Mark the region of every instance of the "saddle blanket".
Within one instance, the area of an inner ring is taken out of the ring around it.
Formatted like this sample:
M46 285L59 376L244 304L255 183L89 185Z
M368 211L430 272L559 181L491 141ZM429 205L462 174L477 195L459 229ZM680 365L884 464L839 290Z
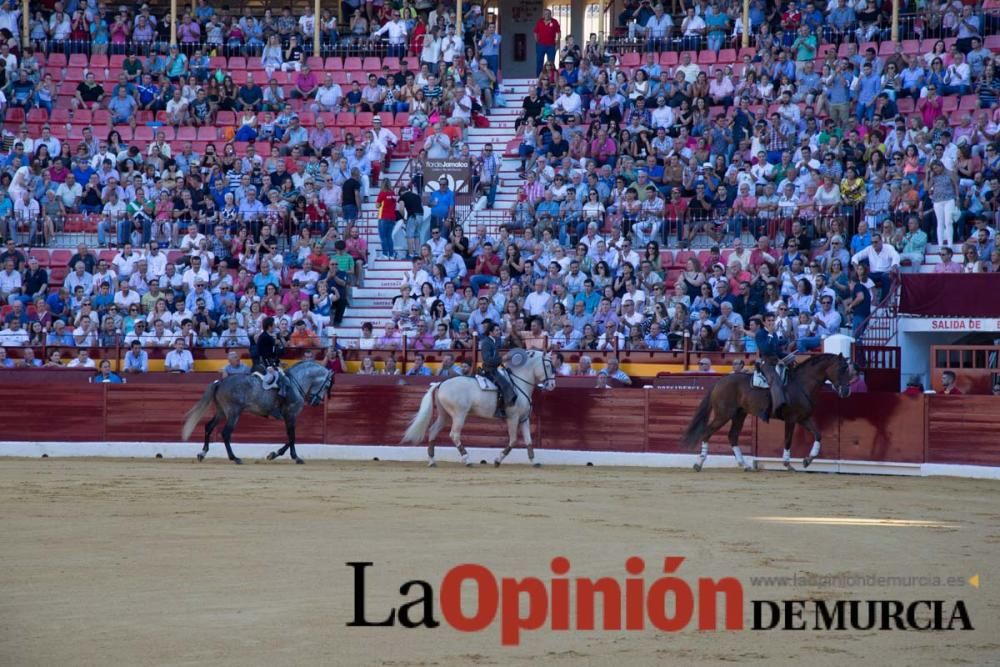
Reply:
M496 385L488 378L482 375L476 375L474 376L478 384L480 389L486 391L497 391L498 389Z
M754 372L752 376L752 386L756 388L769 389L770 387L766 377L763 373L758 372Z

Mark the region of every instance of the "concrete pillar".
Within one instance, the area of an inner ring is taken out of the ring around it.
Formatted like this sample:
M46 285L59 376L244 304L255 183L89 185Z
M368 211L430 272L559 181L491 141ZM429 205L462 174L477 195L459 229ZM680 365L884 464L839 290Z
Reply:
M177 44L177 0L171 0L170 7L171 26L170 27L170 44Z
M22 7L21 11L22 15L22 24L21 28L22 44L22 48L27 48L30 44L30 4L29 0L22 0Z
M892 4L891 27L891 39L894 43L899 41L899 12L900 4L899 0L893 0Z
M585 17L589 0L571 0L571 18L568 33L567 26L562 26L563 30L562 36L564 40L566 36L571 34L578 45L585 44L587 35L584 34ZM556 46L561 47L561 44Z
M742 23L742 31L741 38L743 48L749 47L750 43L750 20L749 16L750 10L750 0L743 0Z
M313 42L313 56L321 56L320 24L321 20L320 14L321 10L321 5L320 0L315 0L314 5L314 19Z

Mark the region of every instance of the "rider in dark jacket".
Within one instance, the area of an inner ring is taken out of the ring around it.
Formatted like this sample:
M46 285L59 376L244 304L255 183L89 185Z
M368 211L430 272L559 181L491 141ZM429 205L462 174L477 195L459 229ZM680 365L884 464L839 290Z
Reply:
M496 323L490 323L485 327L487 334L480 343L480 352L482 360L482 373L498 386L498 398L496 416L500 418L506 418L505 406L514 404L516 400L516 395L512 384L505 373L498 372L503 360L500 351L501 326Z
M766 313L763 318L764 326L756 333L756 342L759 356L757 364L758 369L766 378L770 387L772 402L770 413L766 408L758 415L762 421L767 422L770 415L778 416L780 408L787 402L783 383L784 367L782 360L786 355L786 349L787 341L776 328L774 313Z
M280 355L284 349L280 341L274 334L275 323L273 317L266 317L262 323L262 330L256 339L257 357L257 370L266 370L263 381L263 390L279 388L279 394L283 393L278 382L280 374Z

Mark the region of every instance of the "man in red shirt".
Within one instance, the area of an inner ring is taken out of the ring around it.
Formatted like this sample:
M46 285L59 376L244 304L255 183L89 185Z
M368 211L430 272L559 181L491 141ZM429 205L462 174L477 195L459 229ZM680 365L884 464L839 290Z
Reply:
M942 394L951 395L961 395L962 393L955 384L956 378L955 373L949 370L947 370L942 373Z
M561 36L561 29L558 21L553 20L551 10L545 9L542 17L536 24L533 31L536 41L536 73L541 74L546 57L555 65L556 49Z
M672 230L676 230L676 235L678 240L682 240L687 232L686 227L688 204L687 200L682 198L680 189L675 187L670 191L670 199L664 206L664 238L668 239Z
M760 271L760 266L766 263L772 266L772 275L778 259L780 258L780 253L772 250L769 246L769 239L765 234L758 238L757 244L751 253L750 262L752 273L756 275Z
M477 259L470 282L474 294L478 295L480 289L484 286L495 281L499 273L501 262L500 258L493 251L493 246L490 242L483 243L483 250Z

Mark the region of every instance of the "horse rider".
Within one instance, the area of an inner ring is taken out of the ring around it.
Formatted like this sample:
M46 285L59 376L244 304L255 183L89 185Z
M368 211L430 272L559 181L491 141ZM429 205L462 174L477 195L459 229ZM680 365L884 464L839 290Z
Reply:
M501 329L499 324L492 322L486 325L487 334L480 343L480 352L482 360L482 366L481 373L492 381L498 388L498 399L495 417L506 418L505 406L514 404L516 400L515 389L506 374L499 372L503 359L500 353Z
M283 373L280 364L280 355L284 349L280 341L274 334L275 322L273 317L266 317L262 323L262 330L256 341L257 355L255 372L263 368L265 372L262 377L263 389L267 391L277 388L279 396L284 396L284 387L279 381Z
M776 327L776 321L773 313L766 313L763 318L763 327L756 333L756 342L758 353L758 358L755 369L765 377L770 388L772 405L770 411L766 408L759 413L759 418L766 423L771 415L778 416L780 408L787 402L784 386L784 380L786 367L783 359L786 355L787 341Z

